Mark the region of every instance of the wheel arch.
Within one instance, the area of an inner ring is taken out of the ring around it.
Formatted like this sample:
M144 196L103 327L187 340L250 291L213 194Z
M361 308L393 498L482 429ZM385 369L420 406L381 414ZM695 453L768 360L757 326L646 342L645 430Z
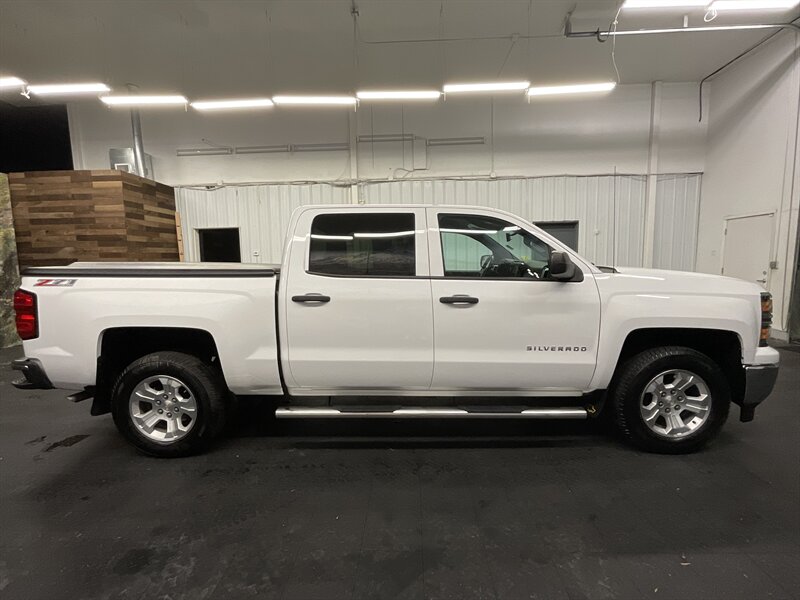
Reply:
M91 409L91 415L101 415L110 412L110 403L111 389L117 377L127 365L148 354L159 351L175 351L193 355L217 369L224 382L224 375L220 361L216 343L212 334L206 330L194 328L171 327L135 326L133 327L114 327L102 331L98 339L97 372L93 403Z
M654 327L635 329L628 333L618 355L610 387L618 375L621 366L631 358L643 351L654 348L666 346L680 346L690 348L707 356L720 366L729 381L733 400L738 400L744 389L744 371L742 367L742 358L743 346L741 338L737 332L728 330L697 328L661 328Z

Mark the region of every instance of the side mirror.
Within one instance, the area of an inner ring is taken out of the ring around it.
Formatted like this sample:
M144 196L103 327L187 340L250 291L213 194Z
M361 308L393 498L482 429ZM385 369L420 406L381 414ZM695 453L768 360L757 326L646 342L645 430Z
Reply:
M555 251L551 253L548 263L549 270L551 279L558 281L583 281L582 273L571 260L567 253L560 251Z
M489 255L482 255L480 258L480 267L481 269L485 269L489 267L492 263L493 259L493 255L491 254L487 254Z

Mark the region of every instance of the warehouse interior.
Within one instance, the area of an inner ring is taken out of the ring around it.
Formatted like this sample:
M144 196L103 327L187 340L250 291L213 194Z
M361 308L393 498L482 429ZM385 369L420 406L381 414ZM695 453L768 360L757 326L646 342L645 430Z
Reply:
M785 0L176 0L160 2L68 0L7 0L0 5L0 406L2 474L0 585L11 597L540 598L790 598L800 596L800 472L800 417L795 409L800 363L800 2ZM218 451L178 462L147 459L125 447L103 422L55 392L17 392L6 364L21 355L11 299L25 268L85 261L166 261L280 264L292 210L305 205L411 204L488 206L508 211L542 228L597 266L650 268L729 276L757 283L773 296L772 344L782 352L778 387L753 424L731 423L717 444L696 456L668 457L620 450L598 424L278 424L260 406L246 408Z

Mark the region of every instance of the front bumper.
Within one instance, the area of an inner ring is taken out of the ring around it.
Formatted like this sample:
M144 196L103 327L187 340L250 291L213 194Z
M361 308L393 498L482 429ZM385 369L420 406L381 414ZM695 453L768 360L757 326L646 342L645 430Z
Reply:
M37 359L31 358L15 359L11 364L12 370L21 371L24 377L20 379L13 381L12 385L19 389L53 389L53 386L46 374L41 362Z
M766 399L773 390L777 377L779 368L779 364L745 365L745 386L744 393L740 401L741 413L740 420L744 422L751 421L753 418L755 409L762 401Z

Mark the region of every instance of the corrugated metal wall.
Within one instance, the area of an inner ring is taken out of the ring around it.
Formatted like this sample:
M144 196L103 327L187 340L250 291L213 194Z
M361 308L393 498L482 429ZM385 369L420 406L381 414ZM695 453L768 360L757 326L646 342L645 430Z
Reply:
M322 184L303 185L280 185L232 186L209 191L183 188L176 189L176 206L181 218L184 241L185 261L190 262L200 261L199 240L196 229L208 228L239 227L242 262L259 263L280 263L284 238L292 211L299 206L311 204L336 204L349 202L350 194L349 189Z
M641 176L600 176L584 177L564 176L486 181L456 180L391 182L365 185L363 195L366 202L382 204L404 202L435 204L464 204L485 206L502 209L532 221L579 221L579 237L578 252L597 264L639 266L642 262L644 215L645 177ZM616 257L612 252L616 244Z
M656 224L654 240L654 267L689 271L694 270L695 266L699 216L701 178L699 174L659 176L656 189Z
M579 253L600 265L642 266L645 213L645 176L570 176L496 180L472 180L396 181L362 185L361 196L366 203L384 204L403 203L480 205L509 211L531 221L579 221ZM246 262L278 263L290 213L298 205L344 203L350 202L349 189L320 184L289 185L232 186L213 191L186 189L176 189L177 204L184 230L186 261L200 260L196 229L208 227L240 227L242 260ZM677 174L658 177L655 246L655 267L690 270L694 265L699 204L700 174Z

